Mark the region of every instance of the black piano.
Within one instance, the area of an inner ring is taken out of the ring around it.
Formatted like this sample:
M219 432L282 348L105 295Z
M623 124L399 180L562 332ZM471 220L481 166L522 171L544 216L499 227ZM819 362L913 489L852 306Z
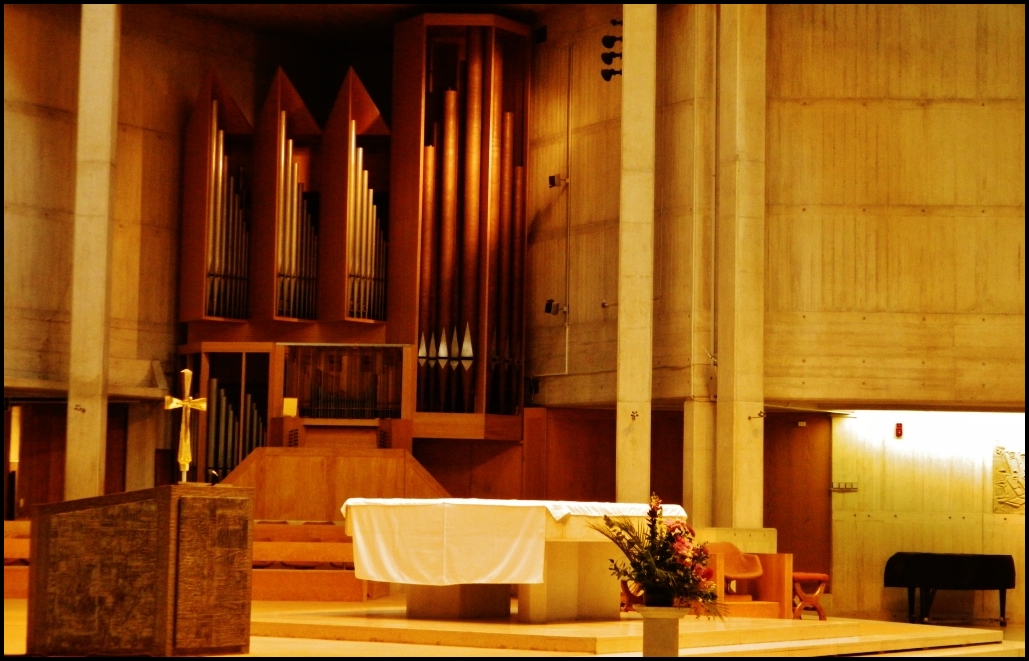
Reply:
M884 574L884 587L900 587L908 589L909 622L926 621L937 590L998 590L1000 598L1000 625L1006 627L1006 590L1015 588L1016 582L1014 561L1011 555L923 553L900 552L893 555L887 562ZM920 610L918 621L914 614L915 588L919 588Z

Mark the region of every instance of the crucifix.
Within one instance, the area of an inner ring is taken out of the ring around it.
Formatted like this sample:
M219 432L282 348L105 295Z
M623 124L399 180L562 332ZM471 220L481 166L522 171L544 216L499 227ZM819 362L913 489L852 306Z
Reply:
M206 411L206 398L194 398L190 395L191 389L192 371L184 368L181 373L183 398L179 399L169 396L165 396L165 409L183 408L183 412L180 430L180 436L177 460L182 474L181 483L187 483L187 474L189 467L192 462L190 414L190 410Z

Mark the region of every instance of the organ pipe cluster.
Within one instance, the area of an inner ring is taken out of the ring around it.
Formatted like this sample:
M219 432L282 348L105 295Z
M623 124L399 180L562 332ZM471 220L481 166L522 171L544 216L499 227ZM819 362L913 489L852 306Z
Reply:
M287 357L285 381L286 397L297 397L299 417L320 418L371 419L400 417L403 352L399 347L352 346L291 346Z
M294 142L286 136L287 118L286 111L280 113L278 140L280 168L277 182L280 203L277 212L276 260L277 286L277 315L283 317L306 319L314 319L316 314L317 242L317 211L313 196L305 194L304 185L300 180L299 164L294 161Z
M209 380L207 403L207 475L209 481L218 482L226 476L247 456L256 448L266 446L266 427L258 408L258 404L249 393L244 393L242 402L229 397L225 389L219 387L218 379L213 378ZM242 415L237 414L236 407L242 408Z
M350 317L365 319L386 320L386 244L377 208L373 200L373 190L368 185L369 173L364 167L363 149L356 146L357 129L355 120L351 120L349 138L349 206L347 213L348 313Z
M213 99L210 132L209 170L210 175L207 211L206 312L207 316L242 319L247 317L247 285L250 238L246 213L246 192L243 186L242 168L232 174L225 148L225 131L218 127L218 101Z
M461 48L455 48L452 36L429 41L430 74L426 94L425 145L423 154L422 223L419 305L419 411L515 413L521 384L522 300L525 184L524 169L515 134L515 123L525 119L507 108L522 107L518 98L505 98L505 50L499 38L479 27L468 27ZM477 354L485 345L488 355L484 406L476 407ZM479 328L484 311L488 327ZM512 87L518 97L519 84Z

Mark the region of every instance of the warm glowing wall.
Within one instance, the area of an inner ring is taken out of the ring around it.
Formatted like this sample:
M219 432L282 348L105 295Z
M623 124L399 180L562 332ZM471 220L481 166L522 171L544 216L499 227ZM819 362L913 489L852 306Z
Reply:
M857 482L857 493L833 493L832 556L832 603L834 615L900 619L907 617L907 590L881 587L886 560L896 551L1007 554L1015 556L1017 589L1008 591L1007 614L1010 619L1024 622L1025 588L1025 516L993 513L993 455L995 445L1025 451L1025 414L891 411L856 411L852 416L833 418L833 482ZM983 592L940 592L931 612L934 617L999 617L997 591ZM895 424L903 423L903 438L895 438Z

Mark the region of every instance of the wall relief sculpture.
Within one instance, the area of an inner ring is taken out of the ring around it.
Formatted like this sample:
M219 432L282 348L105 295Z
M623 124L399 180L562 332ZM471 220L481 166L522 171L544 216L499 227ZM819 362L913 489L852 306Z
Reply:
M1025 453L996 446L993 461L993 512L1000 514L1025 514Z

